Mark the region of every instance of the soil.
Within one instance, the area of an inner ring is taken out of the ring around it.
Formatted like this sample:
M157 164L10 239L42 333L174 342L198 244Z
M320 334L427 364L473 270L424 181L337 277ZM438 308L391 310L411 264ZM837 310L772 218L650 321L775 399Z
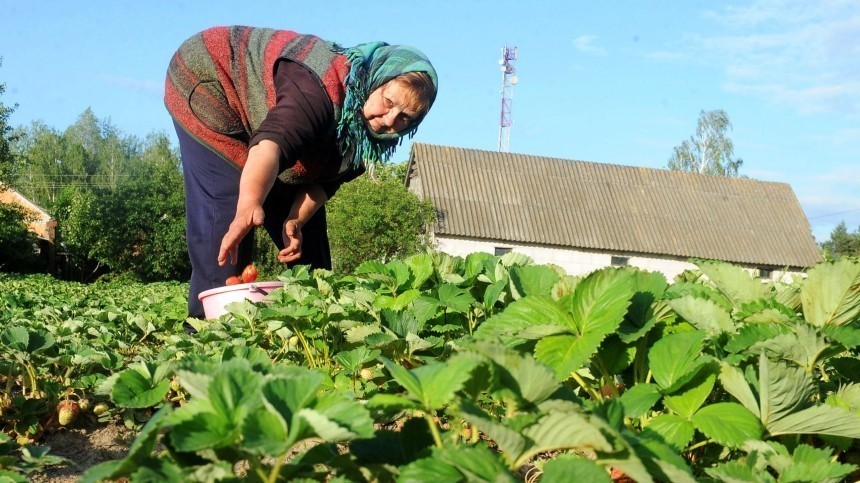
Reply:
M76 482L87 469L102 462L124 458L137 433L127 428L121 420L102 422L80 418L72 428L61 428L45 434L43 440L38 444L50 447L49 454L66 458L75 464L52 466L40 472L30 474L30 481L37 483L67 483Z

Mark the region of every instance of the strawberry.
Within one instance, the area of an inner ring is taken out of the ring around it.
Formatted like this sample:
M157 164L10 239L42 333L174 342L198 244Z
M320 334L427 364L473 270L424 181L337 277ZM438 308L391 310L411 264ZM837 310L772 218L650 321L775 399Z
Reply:
M234 285L242 283L241 279L236 276L232 276L226 279L226 285Z
M256 281L258 276L258 269L252 264L248 264L244 269L240 277L241 281L245 283L252 283Z
M76 419L80 411L80 408L77 402L69 400L63 400L58 403L57 408L59 425L67 426L73 423Z
M108 412L110 408L109 407L106 403L102 402L96 404L93 408L93 412L95 415L100 416Z

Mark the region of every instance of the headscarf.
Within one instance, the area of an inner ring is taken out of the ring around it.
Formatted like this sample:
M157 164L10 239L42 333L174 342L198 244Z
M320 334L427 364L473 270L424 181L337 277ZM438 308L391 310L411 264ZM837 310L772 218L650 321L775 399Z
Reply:
M351 163L354 168L365 164L374 164L387 162L395 149L402 141L404 134L413 137L422 119L417 119L408 127L401 132L378 134L367 128L362 112L363 107L370 93L393 78L411 72L426 72L430 77L434 87L434 95L438 90L438 78L435 70L426 56L419 50L409 46L401 45L392 46L384 42L372 42L345 49L339 49L347 58L350 68L346 81L346 91L343 108L337 126L338 137L341 143L341 151L344 156L352 156ZM428 99L428 110L434 99Z

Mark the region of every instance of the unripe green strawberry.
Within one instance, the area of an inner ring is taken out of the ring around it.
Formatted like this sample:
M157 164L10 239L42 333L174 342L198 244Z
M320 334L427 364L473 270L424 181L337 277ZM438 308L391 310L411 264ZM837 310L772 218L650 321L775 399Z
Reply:
M88 398L83 398L78 401L78 405L81 411L86 411L90 409L90 402Z
M110 408L109 407L106 403L102 402L96 404L93 408L93 412L95 415L100 416L108 412Z
M180 391L181 387L180 383L177 377L170 380L170 387L173 391L178 393Z
M58 419L59 424L63 426L67 426L74 422L80 411L80 407L75 401L67 400L63 400L57 405Z

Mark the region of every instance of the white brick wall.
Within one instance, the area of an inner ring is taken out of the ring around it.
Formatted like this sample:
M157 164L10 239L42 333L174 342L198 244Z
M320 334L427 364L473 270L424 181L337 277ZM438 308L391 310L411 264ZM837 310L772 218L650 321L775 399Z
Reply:
M640 268L652 272L661 272L670 283L676 275L695 266L684 259L674 257L628 253L611 253L582 249L571 249L538 245L515 244L510 242L448 237L435 237L436 246L439 251L455 256L466 257L469 253L480 252L495 254L495 248L510 248L512 252L519 253L530 257L538 264L555 264L571 275L583 275L604 267L611 265L613 255L628 258L628 265ZM770 278L775 279L799 275L799 272L784 272L774 270ZM753 267L746 268L758 276L758 270Z

